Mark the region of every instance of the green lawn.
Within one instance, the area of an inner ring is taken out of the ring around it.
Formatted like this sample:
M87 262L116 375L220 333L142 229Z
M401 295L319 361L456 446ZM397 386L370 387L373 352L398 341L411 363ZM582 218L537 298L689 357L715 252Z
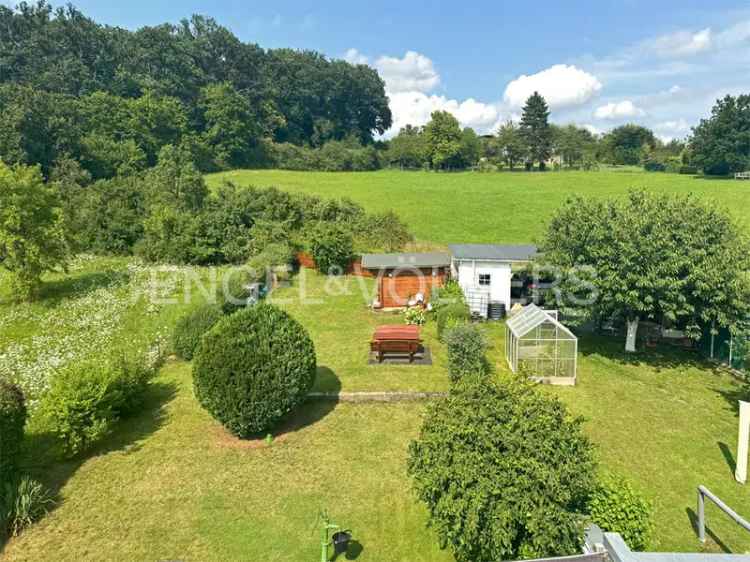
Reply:
M698 178L692 176L631 171L615 172L477 173L473 172L451 173L387 171L347 173L299 172L275 170L242 170L207 176L208 185L217 186L227 179L239 185L274 186L291 191L315 194L325 197L348 197L360 203L369 211L395 210L419 240L440 244L467 242L484 243L520 243L534 241L541 235L545 222L566 197L575 194L598 197L623 195L631 188L642 188L652 191L674 193L692 193L713 200L726 207L750 230L750 182Z

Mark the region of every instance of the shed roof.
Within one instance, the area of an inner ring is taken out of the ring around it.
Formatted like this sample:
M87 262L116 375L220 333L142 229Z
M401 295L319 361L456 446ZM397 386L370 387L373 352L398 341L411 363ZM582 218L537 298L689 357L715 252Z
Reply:
M449 246L453 256L456 259L499 261L509 262L520 261L529 261L537 255L539 249L534 245L503 245L481 244L454 244Z
M417 268L430 267L446 267L450 265L451 261L450 255L445 253L393 253L391 254L364 254L362 257L362 267L365 269L388 269L406 267L413 267Z
M522 337L538 326L546 322L549 322L558 328L568 337L572 339L577 339L575 335L566 327L550 314L533 304L529 304L509 319L506 324L511 333L518 338Z

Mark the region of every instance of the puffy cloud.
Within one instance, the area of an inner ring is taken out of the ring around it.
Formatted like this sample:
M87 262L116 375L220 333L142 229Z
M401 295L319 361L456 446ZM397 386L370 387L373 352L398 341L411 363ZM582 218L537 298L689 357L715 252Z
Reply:
M361 53L355 48L351 48L346 51L343 57L344 60L352 64L368 64L369 60L368 57Z
M641 116L646 115L644 111L636 106L631 100L625 100L617 103L612 102L597 108L594 112L594 116L599 119L615 119Z
M584 104L597 94L602 88L600 81L593 75L571 65L558 64L531 75L522 75L509 83L505 89L504 100L512 107L520 108L534 91L539 92L545 99L551 108L557 108Z
M431 113L438 110L448 111L455 116L463 127L471 127L476 129L480 132L488 131L496 124L499 118L498 110L495 106L483 103L471 98L461 102L457 100L435 95L427 95L422 92L413 91L405 92L389 93L390 105L393 116L393 126L384 136L391 137L407 124L422 126L429 122Z
M650 51L663 58L676 58L694 55L709 50L712 45L712 32L710 27L696 32L684 31L686 30L660 36L643 42L642 46L645 50Z
M403 58L382 56L376 60L374 65L385 82L387 91L396 93L414 91L423 92L428 92L435 88L440 82L440 77L434 67L431 59L414 51L407 51Z
M591 124L583 124L582 127L587 130L592 134L596 136L600 135L604 133L604 130L601 129Z

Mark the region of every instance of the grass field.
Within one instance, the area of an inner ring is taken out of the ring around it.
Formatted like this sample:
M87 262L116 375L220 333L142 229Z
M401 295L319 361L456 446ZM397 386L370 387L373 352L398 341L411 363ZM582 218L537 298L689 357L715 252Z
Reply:
M398 213L419 240L438 244L461 243L516 243L533 242L542 234L545 222L566 197L575 194L597 197L621 196L632 188L642 188L650 191L672 193L691 193L713 200L729 209L750 232L750 183L731 180L712 180L683 175L637 172L616 172L480 173L472 172L450 173L386 171L349 173L301 172L274 170L241 170L207 176L208 184L215 187L227 179L239 185L274 186L290 191L310 193L326 197L348 197L362 204L367 210L380 211L392 209Z

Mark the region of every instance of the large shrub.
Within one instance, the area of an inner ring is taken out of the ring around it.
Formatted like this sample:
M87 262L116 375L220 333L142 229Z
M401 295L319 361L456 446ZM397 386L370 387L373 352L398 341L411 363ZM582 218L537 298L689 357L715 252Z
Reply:
M469 322L471 318L469 308L462 302L454 302L454 303L439 307L436 312L437 330L438 338L442 340L447 331L458 326Z
M0 378L0 482L8 481L15 475L27 414L24 396L19 387Z
M354 253L352 235L349 229L339 224L320 223L311 234L310 249L318 270L324 273L342 273L349 267Z
M460 325L451 329L446 333L444 338L447 344L449 377L454 384L466 376L475 375L483 376L490 372L490 366L485 354L488 345L485 335L476 325Z
M247 437L271 428L285 415L304 401L315 379L316 359L313 343L306 331L298 322L285 312L268 304L260 304L223 319L204 336L194 358L193 371L195 394L201 404L232 433L240 437Z
M410 445L408 466L417 494L427 505L431 524L437 532L442 547L449 547L458 562L482 562L573 554L579 552L583 539L583 509L595 485L593 447L582 432L582 419L572 419L561 401L540 392L531 384L519 378L495 382L472 377L451 389L447 398L433 403L428 407L419 438Z
M224 314L229 315L245 308L251 295L249 287L250 281L250 271L244 268L236 268L228 271L222 279L220 286L219 300L221 304L221 309Z
M173 339L174 350L178 356L186 360L191 360L201 338L206 333L222 318L222 311L219 306L211 304L205 304L191 311L178 320L174 330Z
M142 405L146 388L159 363L150 363L145 355L130 356L117 352L108 358L75 364L56 375L42 402L42 411L52 432L56 434L62 443L65 453L72 456L87 450L111 431L117 420L138 410Z
M605 531L619 533L631 549L638 551L647 550L649 546L653 527L651 504L637 492L633 488L625 479L612 475L607 475L601 479L599 484L589 500L589 511L592 522L596 524Z

